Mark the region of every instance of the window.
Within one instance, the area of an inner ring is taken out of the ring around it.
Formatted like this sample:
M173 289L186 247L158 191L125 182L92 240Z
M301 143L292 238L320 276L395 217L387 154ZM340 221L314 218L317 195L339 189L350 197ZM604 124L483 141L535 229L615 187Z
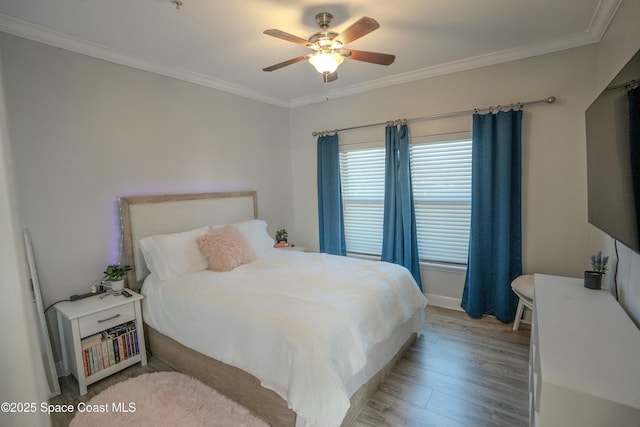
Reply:
M419 252L422 261L452 264L466 264L468 247L471 203L471 142L467 134L465 138L414 139L411 149L412 177ZM385 148L347 149L341 152L340 159L347 251L352 254L380 256L382 245L385 152Z
M349 253L381 256L383 222L384 196L385 148L375 148L340 152L341 179L346 246Z
M412 145L411 154L412 179L419 252L422 260L443 263L466 264L468 251L471 207L471 141L466 139L431 142Z

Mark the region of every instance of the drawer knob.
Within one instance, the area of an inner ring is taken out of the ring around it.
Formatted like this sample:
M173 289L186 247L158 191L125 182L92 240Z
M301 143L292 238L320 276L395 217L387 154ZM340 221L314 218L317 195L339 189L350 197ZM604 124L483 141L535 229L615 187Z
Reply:
M120 317L120 314L116 314L116 315L106 318L107 319L98 320L98 323L102 323Z

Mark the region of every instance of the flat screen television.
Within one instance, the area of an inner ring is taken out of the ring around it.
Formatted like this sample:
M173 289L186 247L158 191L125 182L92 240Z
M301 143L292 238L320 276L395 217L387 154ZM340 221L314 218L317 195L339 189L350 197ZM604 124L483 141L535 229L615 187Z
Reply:
M588 220L592 224L636 252L640 253L639 221L640 213L636 207L636 201L640 207L639 195L634 195L632 164L640 173L640 158L633 159L630 140L630 121L627 83L640 80L640 50L634 56L585 112L587 149L588 209ZM636 193L640 192L640 182L636 181Z

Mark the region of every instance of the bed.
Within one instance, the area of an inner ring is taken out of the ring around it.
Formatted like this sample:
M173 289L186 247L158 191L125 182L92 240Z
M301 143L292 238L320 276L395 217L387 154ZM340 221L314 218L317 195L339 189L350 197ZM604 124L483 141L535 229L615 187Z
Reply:
M407 271L392 264L319 254L310 254L273 248L264 222L257 220L257 192L238 192L127 197L121 199L125 254L133 268L128 277L128 286L142 292L146 339L151 353L176 369L197 378L248 408L273 426L350 425L364 405L422 328L426 300ZM176 257L176 271L163 277L145 242L161 236L184 236L196 230L209 230L232 223L254 247L256 259L228 272L218 273L200 269L180 270L188 263Z

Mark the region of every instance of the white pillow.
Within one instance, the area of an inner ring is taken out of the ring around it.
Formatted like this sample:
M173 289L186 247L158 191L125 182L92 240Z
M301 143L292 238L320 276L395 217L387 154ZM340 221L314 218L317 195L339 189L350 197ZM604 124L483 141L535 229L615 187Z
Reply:
M141 250L148 268L153 275L160 280L166 280L193 272L205 270L208 268L208 263L206 258L201 254L196 239L208 233L209 227L200 228L179 233L156 235L145 238L139 241Z
M267 223L263 220L251 220L234 224L233 224L247 241L256 255L274 246L275 242L273 238L268 234L267 227Z

